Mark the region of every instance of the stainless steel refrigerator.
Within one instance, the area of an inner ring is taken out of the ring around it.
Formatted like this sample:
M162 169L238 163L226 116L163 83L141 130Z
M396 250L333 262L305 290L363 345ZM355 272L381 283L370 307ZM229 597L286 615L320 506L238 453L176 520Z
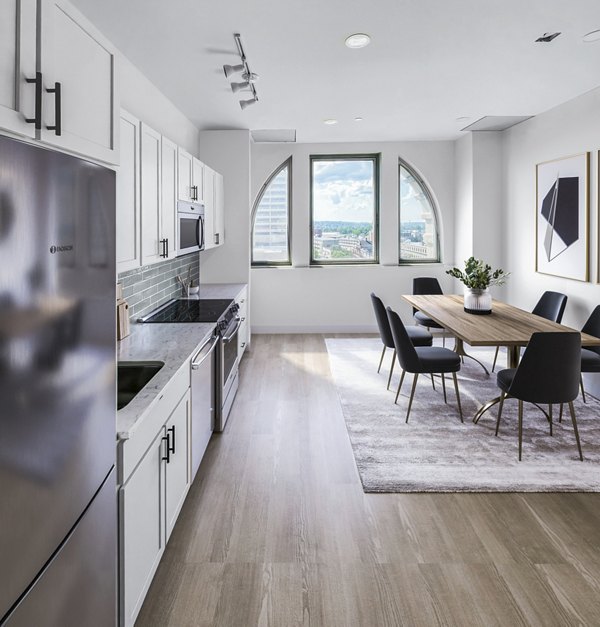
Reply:
M115 176L113 171L86 161L0 136L0 624L12 627L107 627L115 624L117 529L115 462L116 413L115 366Z

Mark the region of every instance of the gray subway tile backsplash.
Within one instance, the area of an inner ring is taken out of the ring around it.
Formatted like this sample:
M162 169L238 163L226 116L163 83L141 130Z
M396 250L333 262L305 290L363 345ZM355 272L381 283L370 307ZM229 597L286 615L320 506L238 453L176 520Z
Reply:
M199 277L199 253L192 253L185 256L124 272L118 275L118 280L123 286L123 296L129 305L130 318L135 319L148 313L165 302L181 295L181 287L176 278L177 274L187 280L188 274L198 285Z

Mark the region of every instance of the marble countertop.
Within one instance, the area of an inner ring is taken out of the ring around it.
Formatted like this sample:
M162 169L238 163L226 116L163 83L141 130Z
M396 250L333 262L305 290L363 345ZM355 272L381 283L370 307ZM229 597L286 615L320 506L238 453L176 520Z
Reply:
M185 361L199 349L202 343L212 335L215 323L170 323L154 324L132 323L130 335L118 343L117 350L118 361L161 361L165 364L129 404L117 412L117 439L128 439L135 431L143 416L154 403L163 390Z
M228 298L235 299L243 289L248 286L245 284L224 283L220 284L200 284L199 295L190 296L190 298L199 299L226 299Z
M129 404L117 412L117 438L128 439L135 431L144 415L156 401L165 387L186 360L192 356L211 335L215 327L215 323L168 323L154 324L132 323L130 335L117 343L117 360L122 361L161 361L165 364L161 369L137 395ZM201 284L199 295L189 297L195 299L235 299L247 284L224 284Z

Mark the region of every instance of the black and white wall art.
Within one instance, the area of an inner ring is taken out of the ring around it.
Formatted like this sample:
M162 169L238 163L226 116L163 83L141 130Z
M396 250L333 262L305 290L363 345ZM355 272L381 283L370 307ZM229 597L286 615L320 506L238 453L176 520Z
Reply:
M536 166L536 189L537 197L536 220L536 271L542 273L583 281L589 281L589 199L588 190L589 168L589 154L588 152L552 161L541 163Z

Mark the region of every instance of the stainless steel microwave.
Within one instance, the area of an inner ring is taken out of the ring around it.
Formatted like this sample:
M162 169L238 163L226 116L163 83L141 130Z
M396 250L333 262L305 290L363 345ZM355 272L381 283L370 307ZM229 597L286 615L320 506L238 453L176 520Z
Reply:
M204 204L186 201L178 201L177 208L177 255L181 255L197 251L203 250L205 243Z

